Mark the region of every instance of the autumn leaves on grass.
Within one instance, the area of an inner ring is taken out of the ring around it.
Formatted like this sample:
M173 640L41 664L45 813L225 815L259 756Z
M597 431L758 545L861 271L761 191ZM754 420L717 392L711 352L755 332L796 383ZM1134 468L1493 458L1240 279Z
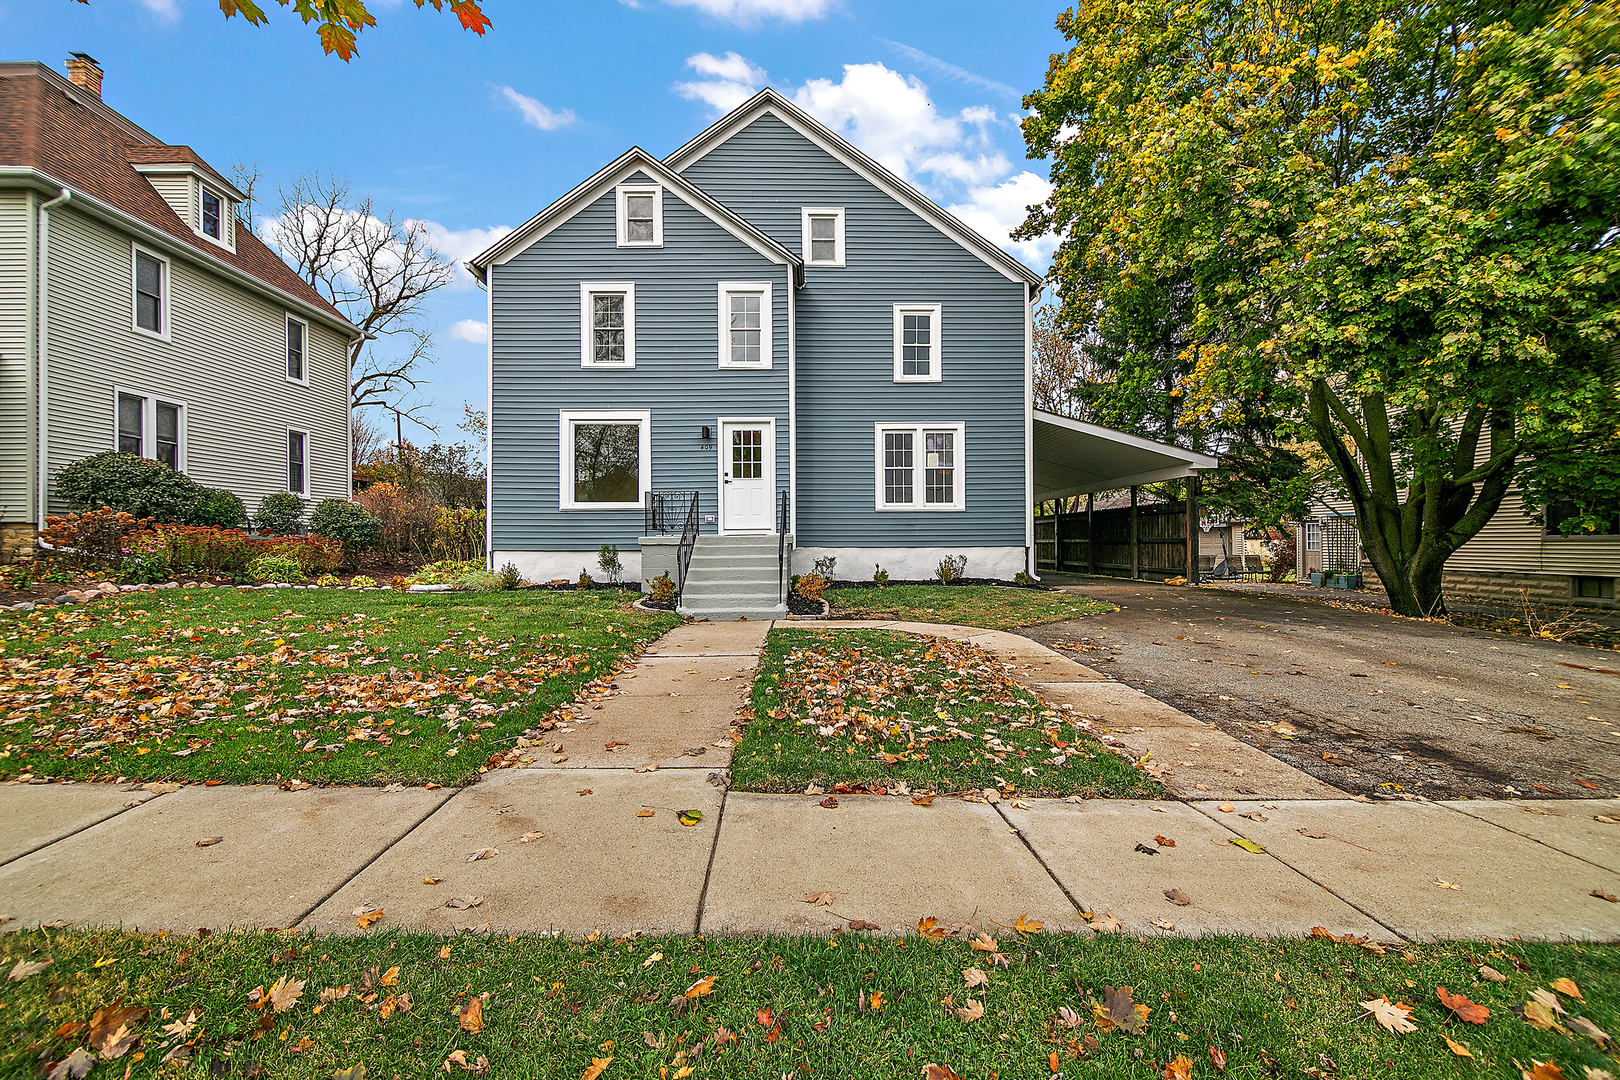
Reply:
M877 631L773 630L768 636L747 719L733 763L733 786L740 790L777 792L823 790L922 795L991 789L1003 796L1149 797L1162 793L1155 783L1088 733L1093 720L1050 706L1015 681L1005 663L969 642Z

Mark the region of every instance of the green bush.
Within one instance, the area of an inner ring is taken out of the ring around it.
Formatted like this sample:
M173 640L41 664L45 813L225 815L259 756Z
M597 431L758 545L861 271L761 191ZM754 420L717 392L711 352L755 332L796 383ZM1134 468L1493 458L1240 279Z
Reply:
M594 585L593 579L583 567L579 578L576 583L576 589L583 591L588 591L592 589Z
M649 584L649 598L652 603L662 605L672 604L676 597L676 586L667 572L653 579Z
M256 583L285 583L300 584L305 581L305 574L297 559L285 556L268 555L255 558L247 567L247 573Z
M882 568L880 564L875 564L876 569L873 577L873 581L876 586L881 588L886 586L890 580L890 576L888 572Z
M936 578L941 585L949 585L959 580L964 576L967 563L966 557L962 555L947 556L940 561L936 569Z
M318 504L310 519L311 534L327 537L342 544L346 559L352 564L358 554L376 547L381 531L381 523L362 506L342 499L326 499Z
M206 490L188 477L159 462L124 453L105 452L80 459L63 467L56 476L56 493L76 510L95 510L105 507L140 518L150 518L162 523L187 523Z
M238 529L244 525L247 517L245 506L237 496L225 489L202 488L189 513L186 524L224 529Z
M617 546L613 544L603 544L600 549L598 559L598 566L609 582L617 582L622 574L624 569Z
M424 566L409 578L408 584L452 584L469 573L484 569L483 564L477 561L443 560Z
M376 580L364 575L358 575L350 579L349 583L351 587L360 588L373 588L377 586Z
M318 587L326 588L333 588L342 586L342 580L333 574L328 573L318 576L315 583Z
M515 590L521 588L524 583L524 579L520 571L514 563L508 562L502 566L498 572L501 588L505 590Z
M157 584L167 582L172 576L170 564L166 555L162 552L149 552L131 556L123 561L119 568L118 579L121 584Z
M253 520L257 528L286 536L297 531L306 507L304 500L288 492L276 492L262 498Z
M470 591L479 592L494 591L502 588L502 581L498 574L485 570L475 570L460 577L454 583L454 587L460 591Z

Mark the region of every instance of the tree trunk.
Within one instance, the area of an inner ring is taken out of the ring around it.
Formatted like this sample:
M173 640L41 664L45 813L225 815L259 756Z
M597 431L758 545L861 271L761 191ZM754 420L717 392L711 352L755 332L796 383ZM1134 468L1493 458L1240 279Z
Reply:
M1397 446L1385 400L1381 394L1364 395L1356 410L1321 379L1314 381L1308 395L1313 432L1343 481L1355 511L1365 554L1386 589L1393 611L1406 616L1429 617L1444 615L1443 572L1446 560L1484 527L1505 499L1519 449L1511 420L1476 404L1458 418L1420 409L1407 409L1396 421L1408 432L1406 442ZM1492 456L1476 467L1476 452L1488 419ZM1411 460L1412 476L1397 477L1397 457Z

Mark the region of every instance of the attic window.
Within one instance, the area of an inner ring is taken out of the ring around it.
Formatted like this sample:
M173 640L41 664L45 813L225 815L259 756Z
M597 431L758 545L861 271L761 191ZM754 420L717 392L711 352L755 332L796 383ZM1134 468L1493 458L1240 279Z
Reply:
M845 263L845 213L843 208L825 207L805 207L801 209L802 257L807 266L843 267Z
M201 233L218 241L223 239L222 217L223 213L223 201L219 195L204 187L201 191Z
M659 185L626 185L617 188L617 244L621 247L659 247L663 246L662 190Z

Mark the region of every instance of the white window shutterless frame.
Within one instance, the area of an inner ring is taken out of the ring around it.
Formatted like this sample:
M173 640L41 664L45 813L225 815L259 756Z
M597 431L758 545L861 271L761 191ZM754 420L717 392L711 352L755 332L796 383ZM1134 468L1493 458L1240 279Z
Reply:
M663 241L662 186L655 184L627 184L616 187L616 239L618 247L662 247Z
M309 432L304 430L287 428L287 492L303 497L309 494Z
M719 350L718 367L723 368L769 370L772 366L773 332L772 307L772 287L770 282L720 282L718 286L719 320Z
M166 341L170 341L170 264L168 260L137 246L132 246L131 281L132 315L132 329L138 333Z
M841 207L802 207L801 215L802 259L806 266L841 267L845 266L845 209Z
M719 446L721 533L771 533L775 527L775 508L774 504L776 444L774 419L765 418L723 418L719 420L720 435Z
M942 305L937 303L894 304L894 358L893 381L898 382L942 382Z
M559 415L559 510L642 510L650 484L651 459L650 410L560 410Z
M177 398L114 387L114 420L115 448L119 451L158 461L177 471L184 472L187 466L186 443L187 404Z
M632 369L635 365L635 286L633 282L582 282L581 287L581 366L585 368Z
M879 424L874 425L875 506L878 511L965 511L965 425L961 423L899 424Z

